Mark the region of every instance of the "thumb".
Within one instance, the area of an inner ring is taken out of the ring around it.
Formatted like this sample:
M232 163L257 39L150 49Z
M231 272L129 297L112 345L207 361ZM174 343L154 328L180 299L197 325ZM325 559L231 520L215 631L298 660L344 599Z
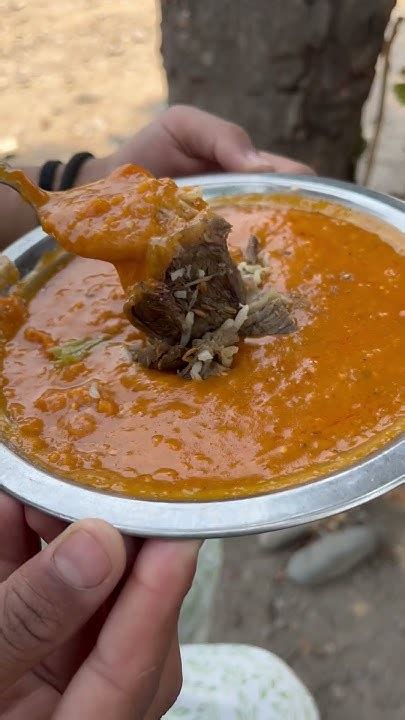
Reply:
M0 585L0 693L15 682L46 657L85 624L111 593L124 572L125 562L125 553L123 541L118 531L102 521L86 520L71 526L44 550L24 564Z

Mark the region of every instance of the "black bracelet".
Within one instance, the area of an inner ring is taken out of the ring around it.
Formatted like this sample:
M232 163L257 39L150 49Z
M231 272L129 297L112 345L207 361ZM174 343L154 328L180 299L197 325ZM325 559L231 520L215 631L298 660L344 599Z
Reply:
M58 160L50 160L45 162L40 171L38 184L40 188L46 191L52 191L54 187L55 176L58 168L62 163Z
M95 157L91 153L87 152L81 152L76 154L69 160L64 169L61 178L59 190L66 190L72 188L78 173L85 161L86 161Z

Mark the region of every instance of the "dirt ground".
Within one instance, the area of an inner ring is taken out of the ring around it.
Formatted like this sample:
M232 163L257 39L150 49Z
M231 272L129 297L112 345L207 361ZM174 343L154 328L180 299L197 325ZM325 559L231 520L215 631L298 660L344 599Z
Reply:
M402 720L405 716L405 692L403 666L405 650L405 622L403 612L405 585L405 495L404 491L361 509L362 519L377 525L384 531L385 545L371 561L342 579L316 589L300 588L285 580L282 572L290 551L271 554L260 549L256 538L232 540L226 542L226 563L211 640L249 643L269 648L291 663L318 700L323 720ZM113 3L97 3L92 0L0 0L0 83L1 103L0 130L0 156L11 153L18 163L39 163L50 157L65 159L74 151L88 149L98 154L111 152L121 140L146 123L165 104L166 90L158 51L157 12L154 0L117 0ZM372 186L404 196L405 111L390 97ZM405 64L405 26L395 45L392 74L397 75ZM376 85L365 115L367 133L371 133L378 89Z
M405 621L403 611L405 592L405 552L404 511L387 499L352 512L353 521L359 519L378 527L383 534L384 542L376 556L346 577L314 588L294 585L282 575L291 551L287 550L272 554L260 548L256 537L227 540L225 569L212 635L214 640L252 644L266 648L279 655L290 664L312 692L318 704L323 720L402 720L405 716L405 689L402 681L405 644Z
M166 89L158 51L157 10L154 0L117 0L113 3L97 2L93 0L60 0L52 3L47 0L0 0L0 92L1 96L0 149L7 139L16 145L16 156L25 162L40 162L50 157L65 159L73 152L85 149L100 155L112 151L121 140L143 126L165 102Z

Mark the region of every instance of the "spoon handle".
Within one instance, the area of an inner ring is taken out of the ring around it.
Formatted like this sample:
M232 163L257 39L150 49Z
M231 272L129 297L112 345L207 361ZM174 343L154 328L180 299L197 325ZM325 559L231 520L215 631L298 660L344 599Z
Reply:
M0 161L0 184L3 184L17 191L24 200L28 203L36 210L42 205L47 202L49 198L49 194L32 181L20 170L12 168L9 164L3 161Z

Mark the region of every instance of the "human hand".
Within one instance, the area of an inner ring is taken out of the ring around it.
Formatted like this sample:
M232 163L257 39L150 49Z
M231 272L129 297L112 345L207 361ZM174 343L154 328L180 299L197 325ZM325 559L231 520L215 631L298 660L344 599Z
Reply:
M181 666L177 633L177 625L180 608L194 576L199 546L198 542L123 539L117 531L103 521L85 520L69 527L32 509L24 508L16 501L0 493L0 716L20 720L70 720L77 717L86 720L158 720L175 701L181 685ZM40 537L51 544L40 552Z
M79 178L81 183L96 179L95 174L101 176L126 163L138 164L148 169L156 176L185 176L202 173L223 171L228 172L274 172L294 174L313 174L312 170L307 166L284 157L258 150L253 145L248 135L241 127L198 109L187 106L174 106L165 112L126 142L114 153L106 158L88 162L83 167L83 172L88 176Z
M274 172L292 174L313 174L313 170L307 166L284 157L257 150L244 130L238 126L195 108L187 106L173 106L126 142L115 152L108 156L87 160L81 167L74 184L78 186L93 182L109 174L118 167L128 163L137 164L148 169L157 177L167 176L175 177L212 172ZM0 250L36 225L36 214L12 189L0 185L0 212L2 216L2 224L0 230ZM40 167L23 168L29 178L38 183ZM62 165L58 171L55 187L58 187L63 169Z

